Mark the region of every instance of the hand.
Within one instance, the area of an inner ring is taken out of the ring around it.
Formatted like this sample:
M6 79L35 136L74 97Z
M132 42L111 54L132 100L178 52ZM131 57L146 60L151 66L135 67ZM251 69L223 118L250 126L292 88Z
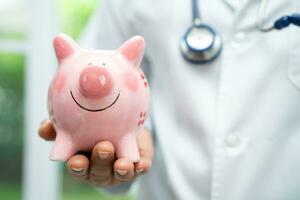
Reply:
M132 181L136 177L141 174L146 173L150 168L152 163L153 153L153 146L152 139L151 135L148 130L144 129L139 134L137 139L140 155L140 161L137 163L132 163L129 159L125 158L116 159L114 146L108 141L102 141L95 145L91 153L90 157L80 154L75 155L69 159L67 163L69 174L77 179L86 181L91 184L95 186L108 186ZM47 141L51 141L55 139L56 133L54 128L50 120L45 120L42 124L39 130L39 136Z

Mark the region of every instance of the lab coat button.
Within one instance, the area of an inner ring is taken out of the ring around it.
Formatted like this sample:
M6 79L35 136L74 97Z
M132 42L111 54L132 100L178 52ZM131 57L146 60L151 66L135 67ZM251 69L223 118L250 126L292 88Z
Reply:
M239 146L241 141L240 140L240 139L237 135L231 134L227 136L224 141L226 146L234 148L235 147Z
M235 35L235 41L237 42L241 42L246 41L244 40L248 37L247 36L245 32L237 32Z

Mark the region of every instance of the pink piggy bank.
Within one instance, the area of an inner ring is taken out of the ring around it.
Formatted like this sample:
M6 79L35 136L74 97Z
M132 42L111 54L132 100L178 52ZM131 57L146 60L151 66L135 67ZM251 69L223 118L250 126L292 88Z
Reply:
M97 142L104 140L108 140L115 146L116 156L120 158L124 157L128 158L133 162L139 162L139 153L136 140L138 132L142 128L147 116L150 97L148 83L140 67L145 45L144 39L139 36L133 37L123 44L116 50L88 50L80 48L71 38L64 34L60 34L54 38L53 46L59 63L59 68L50 86L48 96L48 109L51 121L53 122L57 134L50 158L51 160L66 161L78 151L90 151Z

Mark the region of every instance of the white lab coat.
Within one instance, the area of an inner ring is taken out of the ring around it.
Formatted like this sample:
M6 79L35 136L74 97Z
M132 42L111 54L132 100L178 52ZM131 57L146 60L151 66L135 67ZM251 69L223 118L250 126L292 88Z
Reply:
M221 34L224 44L221 56L214 62L203 65L191 64L182 58L179 48L179 41L191 23L191 2L186 0L102 0L100 8L92 19L84 35L82 43L88 48L103 48L114 49L131 36L138 34L146 39L146 50L144 66L149 66L152 97L151 110L156 131L156 153L151 171L140 179L139 200L200 200L204 199L219 200L300 200L300 29L292 26L284 30L261 33L256 26L256 16L260 0L227 0L229 6L221 0L199 0L199 6L203 21L213 27ZM266 15L266 23L270 24L282 15L295 13L300 10L300 0L271 0L267 8ZM235 11L231 10L230 6L234 7Z

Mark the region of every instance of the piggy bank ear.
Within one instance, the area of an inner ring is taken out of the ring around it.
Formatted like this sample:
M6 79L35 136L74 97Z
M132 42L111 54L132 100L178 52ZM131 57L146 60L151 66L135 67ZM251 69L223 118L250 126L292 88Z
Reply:
M144 53L145 43L144 39L140 36L134 36L121 45L121 46L117 51L131 63L136 67L139 67Z
M76 52L79 48L75 41L72 40L68 35L61 33L61 34L56 35L53 41L53 45L58 62L60 62L64 59Z

